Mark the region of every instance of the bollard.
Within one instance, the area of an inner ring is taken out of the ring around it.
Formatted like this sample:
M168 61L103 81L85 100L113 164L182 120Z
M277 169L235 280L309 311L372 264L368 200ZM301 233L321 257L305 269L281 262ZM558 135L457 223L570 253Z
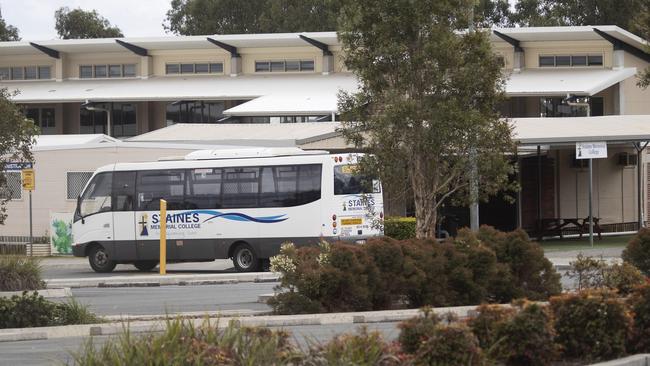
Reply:
M166 274L166 222L166 208L167 204L166 200L162 199L160 201L160 259L159 272L161 276Z

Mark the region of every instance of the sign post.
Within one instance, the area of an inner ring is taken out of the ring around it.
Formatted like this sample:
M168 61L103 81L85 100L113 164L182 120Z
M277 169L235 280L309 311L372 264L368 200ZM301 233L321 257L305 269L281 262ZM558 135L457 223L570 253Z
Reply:
M22 188L29 191L29 236L30 252L30 256L33 256L33 225L32 202L32 192L35 188L35 174L33 168L21 169Z
M607 146L606 142L585 142L581 143L579 141L576 145L576 159L589 159L589 234L589 238L590 246L593 247L593 211L592 207L593 189L593 159L603 158L607 158Z
M160 256L159 275L165 275L166 273L166 215L167 217L166 211L167 201L161 198L160 203L160 249Z

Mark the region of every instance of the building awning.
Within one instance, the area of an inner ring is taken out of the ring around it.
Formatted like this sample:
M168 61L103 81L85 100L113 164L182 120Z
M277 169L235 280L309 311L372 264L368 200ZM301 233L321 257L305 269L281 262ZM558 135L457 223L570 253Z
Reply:
M234 77L226 76L153 77L149 79L93 80L67 80L62 82L48 81L41 81L14 83L0 83L0 88L5 87L10 91L19 91L11 100L19 103L56 103L94 101L166 101L189 100L244 100L275 94L295 97L311 95L315 96L332 95L325 104L332 110L336 110L336 95L340 89L352 91L357 89L357 80L352 74L342 74L328 75L313 74L305 75L247 75ZM291 103L290 97L285 103Z
M596 69L554 69L530 69L517 73L512 73L509 78L506 85L506 93L508 97L525 96L565 96L569 94L592 96L611 86L636 75L636 68L609 69L600 68Z
M650 115L614 115L612 116L587 117L543 118L515 118L510 120L513 130L513 138L522 145L574 144L578 142L595 142L602 141L614 143L619 142L627 142L650 141Z
M160 142L193 143L227 145L258 146L266 147L297 146L338 135L337 130L341 124L334 122L315 122L313 123L261 124L177 124L130 138L126 142Z
M268 95L257 98L224 111L224 115L239 116L277 116L297 114L306 115L317 115L330 114L337 111L337 93L330 90L326 90L316 93L285 93Z

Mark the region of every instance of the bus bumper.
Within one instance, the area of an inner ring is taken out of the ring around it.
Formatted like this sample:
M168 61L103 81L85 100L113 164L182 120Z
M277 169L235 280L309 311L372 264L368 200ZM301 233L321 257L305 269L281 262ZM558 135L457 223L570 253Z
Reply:
M80 243L76 244L73 244L72 247L72 254L76 257L85 257L86 255L86 248L87 244L85 243Z

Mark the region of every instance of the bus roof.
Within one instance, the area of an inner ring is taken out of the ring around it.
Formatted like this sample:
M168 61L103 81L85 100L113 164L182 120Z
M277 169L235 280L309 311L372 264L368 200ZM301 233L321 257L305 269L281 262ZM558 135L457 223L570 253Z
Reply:
M206 160L227 159L250 158L275 157L305 155L325 155L330 153L328 151L320 150L312 150L308 151L295 147L278 147L276 148L254 148L232 149L200 150L189 153L184 158L184 160Z

